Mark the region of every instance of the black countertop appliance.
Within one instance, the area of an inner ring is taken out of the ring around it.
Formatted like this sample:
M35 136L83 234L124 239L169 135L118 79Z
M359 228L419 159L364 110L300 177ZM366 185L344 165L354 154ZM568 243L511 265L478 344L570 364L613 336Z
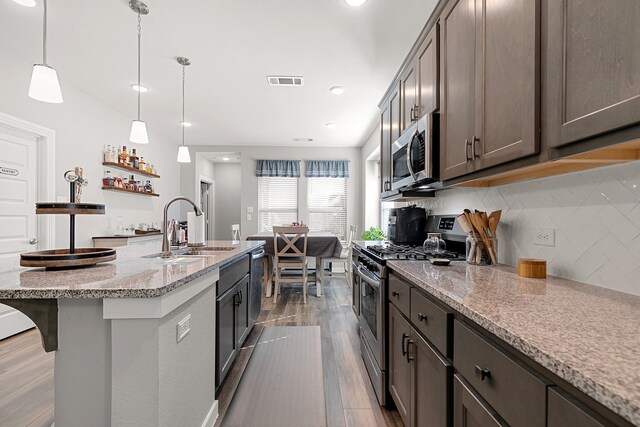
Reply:
M388 236L390 241L397 244L422 244L425 238L426 210L422 208L413 205L405 207L390 209L388 227Z

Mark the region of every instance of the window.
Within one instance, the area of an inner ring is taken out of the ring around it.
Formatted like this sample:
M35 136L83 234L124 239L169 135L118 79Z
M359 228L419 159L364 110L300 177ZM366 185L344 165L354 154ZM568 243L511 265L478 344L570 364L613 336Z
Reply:
M346 202L347 185L346 178L308 178L307 195L308 219L308 223L310 231L321 231L330 232L336 235L343 240L346 238L346 224L347 220L346 211Z
M271 232L273 226L289 224L298 220L298 178L288 177L258 177L258 223L260 232Z

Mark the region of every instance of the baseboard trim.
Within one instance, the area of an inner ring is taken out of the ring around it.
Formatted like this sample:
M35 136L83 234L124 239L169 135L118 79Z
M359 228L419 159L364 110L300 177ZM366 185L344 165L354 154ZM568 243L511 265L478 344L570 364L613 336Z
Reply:
M217 419L219 414L218 409L218 402L219 401L215 400L203 422L202 427L213 427Z

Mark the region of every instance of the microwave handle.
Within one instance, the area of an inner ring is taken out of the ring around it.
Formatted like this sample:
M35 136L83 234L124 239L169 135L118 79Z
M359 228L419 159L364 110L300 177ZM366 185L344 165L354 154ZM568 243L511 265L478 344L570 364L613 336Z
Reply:
M418 180L413 169L412 164L412 150L411 150L413 143L414 140L418 134L418 130L416 128L416 131L412 136L409 141L407 145L407 166L410 173L414 181Z

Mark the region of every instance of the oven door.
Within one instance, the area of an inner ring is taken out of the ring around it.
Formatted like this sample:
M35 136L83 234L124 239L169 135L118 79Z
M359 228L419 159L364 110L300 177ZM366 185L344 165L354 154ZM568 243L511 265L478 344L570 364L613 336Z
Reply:
M392 190L399 190L416 185L425 181L433 182L435 178L433 175L432 154L431 156L432 138L431 132L432 126L432 115L428 114L412 126L393 144L392 151Z
M383 330L384 315L383 306L384 294L382 285L384 281L376 277L359 265L355 270L360 280L360 309L359 322L362 332L364 340L369 347L380 369L385 371L384 344L384 328Z

